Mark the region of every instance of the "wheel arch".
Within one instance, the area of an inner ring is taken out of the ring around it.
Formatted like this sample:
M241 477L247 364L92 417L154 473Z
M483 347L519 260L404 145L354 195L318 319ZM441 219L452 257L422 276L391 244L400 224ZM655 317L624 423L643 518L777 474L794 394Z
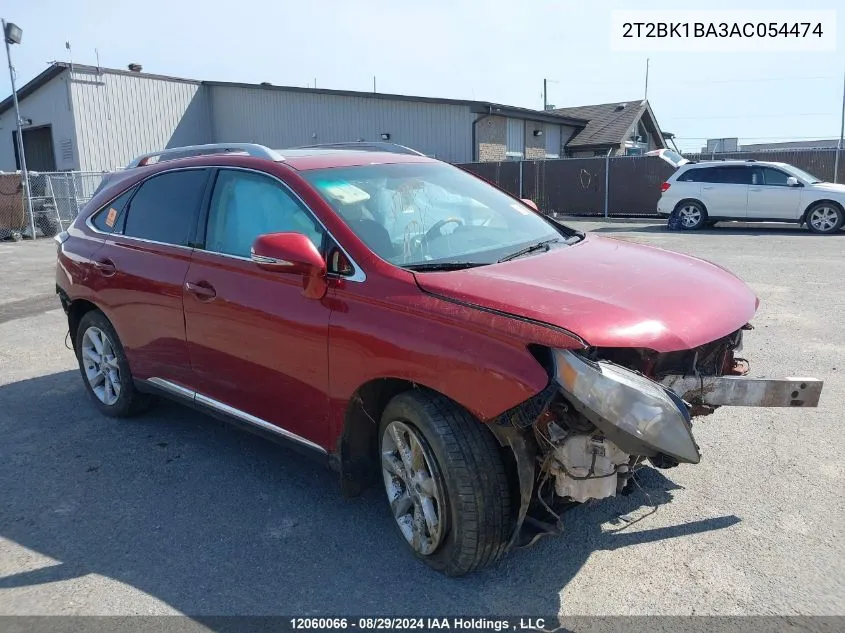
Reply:
M680 200L673 208L673 212L678 211L683 204L686 203L693 202L701 206L705 214L709 217L709 212L706 205L703 201L698 198L692 197L685 197Z
M77 299L70 301L63 297L62 300L64 304L67 300L66 311L68 322L68 329L72 344L75 351L77 330L81 321L86 313L96 310L102 312L99 306L86 299Z
M828 198L820 198L812 201L806 206L801 216L800 225L806 225L807 217L812 208L823 203L831 204L836 207L839 208L840 212L845 213L845 207L841 202Z
M353 496L360 494L375 482L379 473L378 438L378 430L382 414L390 400L401 393L419 389L440 395L459 407L466 410L465 406L438 390L411 380L389 377L370 379L358 388L348 402L343 420L343 428L338 438L335 454L335 465L341 476L341 488L344 495ZM494 432L493 434L503 448L503 456L510 462L515 459L512 453L514 449L507 441ZM481 420L478 424L485 425Z

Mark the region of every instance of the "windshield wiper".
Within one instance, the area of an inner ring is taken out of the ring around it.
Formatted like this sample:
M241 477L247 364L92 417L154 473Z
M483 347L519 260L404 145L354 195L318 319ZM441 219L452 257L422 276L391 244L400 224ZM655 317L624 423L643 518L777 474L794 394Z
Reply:
M416 272L425 272L448 271L459 270L482 266L486 264L475 262L424 262L426 263L412 264L403 267L407 269Z
M551 244L556 243L561 241L560 238L552 238L552 239L541 241L506 256L498 260L498 263L509 261L530 253L541 250L546 251L550 250Z

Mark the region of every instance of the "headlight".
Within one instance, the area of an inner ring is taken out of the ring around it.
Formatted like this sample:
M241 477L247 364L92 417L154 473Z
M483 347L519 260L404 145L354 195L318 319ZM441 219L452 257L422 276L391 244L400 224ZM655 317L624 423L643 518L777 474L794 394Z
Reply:
M649 456L661 453L673 457L679 462L696 463L700 462L700 453L690 431L689 416L683 403L660 385L634 372L614 364L603 362L594 363L566 350L554 350L557 382L570 399L571 404L621 449L631 454Z

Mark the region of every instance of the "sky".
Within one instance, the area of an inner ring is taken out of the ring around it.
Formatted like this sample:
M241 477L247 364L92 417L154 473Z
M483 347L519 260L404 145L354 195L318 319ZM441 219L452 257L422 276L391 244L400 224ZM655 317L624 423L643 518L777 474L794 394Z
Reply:
M378 92L481 100L542 110L542 80L547 77L549 102L559 107L643 99L647 57L649 61L648 98L661 128L675 134L681 150L697 150L710 138L739 137L742 143L839 137L845 67L845 3L839 11L837 51L797 53L613 52L609 34L611 9L836 9L839 1L723 0L652 1L486 0L143 0L139 2L88 0L9 0L0 7L0 16L23 28L22 44L11 47L19 88L54 60L96 64L95 48L102 66L124 69L129 62L141 63L145 72L197 79L305 86L372 91L374 75ZM0 92L4 97L12 91L7 71L0 74Z

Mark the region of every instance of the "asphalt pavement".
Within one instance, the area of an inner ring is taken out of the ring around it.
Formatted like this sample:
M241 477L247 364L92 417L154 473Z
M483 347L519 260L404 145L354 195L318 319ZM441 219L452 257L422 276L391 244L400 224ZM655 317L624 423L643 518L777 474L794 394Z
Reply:
M737 272L761 296L761 306L743 350L755 376L814 376L826 380L819 409L722 409L697 423L695 433L704 453L701 465L643 472L640 489L631 496L584 505L564 515L565 533L508 556L496 567L459 579L444 578L413 559L393 524L381 491L375 488L359 498L343 499L335 474L295 453L176 404L164 402L137 420L117 421L101 417L87 399L73 355L65 346L66 321L53 294L54 245L48 240L0 245L0 614L373 615L792 614L817 615L845 613L845 519L842 412L845 395L845 233L820 237L792 227L718 228L691 234L669 232L655 223L608 224L579 221L570 223L606 236L651 244L706 258ZM630 525L618 518L627 512L641 519Z

